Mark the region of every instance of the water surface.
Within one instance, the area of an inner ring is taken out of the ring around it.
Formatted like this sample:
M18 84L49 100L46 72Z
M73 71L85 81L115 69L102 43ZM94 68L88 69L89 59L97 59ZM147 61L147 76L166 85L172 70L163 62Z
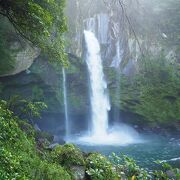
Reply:
M99 152L107 156L111 155L113 151L117 154L124 154L135 159L138 165L145 168L154 169L158 168L158 165L157 165L153 162L157 160L166 161L172 165L180 168L180 141L179 139L171 138L167 138L160 136L156 135L152 135L150 136L144 135L144 140L146 140L142 143L133 144L117 146L109 145L94 145L96 146L79 144L80 149L84 151L85 152Z

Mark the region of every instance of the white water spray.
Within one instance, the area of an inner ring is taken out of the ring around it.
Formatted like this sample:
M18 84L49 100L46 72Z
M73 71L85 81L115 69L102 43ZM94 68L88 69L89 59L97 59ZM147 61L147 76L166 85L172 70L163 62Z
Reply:
M86 63L87 63L90 80L91 94L91 100L92 120L92 135L95 136L103 136L107 133L108 125L108 110L110 110L110 106L108 97L106 92L107 86L107 84L104 78L102 63L101 57L100 54L100 47L98 41L93 33L89 31L84 31L85 39L87 47L87 52Z
M64 105L65 119L65 139L68 139L70 134L70 127L68 113L67 97L66 80L66 73L64 68L62 68L63 78L63 89L64 101Z

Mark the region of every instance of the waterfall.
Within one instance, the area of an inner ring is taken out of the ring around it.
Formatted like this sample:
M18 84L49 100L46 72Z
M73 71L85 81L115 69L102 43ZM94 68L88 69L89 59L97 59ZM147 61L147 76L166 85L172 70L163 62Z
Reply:
M92 18L88 18L88 19L84 21L86 27L85 28L90 31L94 33L96 32L96 18L94 17L90 17Z
M86 30L93 32L96 36L98 40L99 43L102 44L107 44L108 42L109 23L110 20L108 15L103 13L99 13L101 14L98 14L94 16L84 20L84 26Z
M110 110L109 98L106 92L107 86L107 84L104 78L102 62L100 54L100 46L98 41L93 33L89 31L84 31L84 34L87 48L87 52L86 63L87 63L90 80L91 95L90 99L91 103L92 117L92 132L93 136L102 136L106 134L107 134L108 124L108 110Z
M62 68L63 78L63 89L64 101L64 105L65 119L65 139L68 139L70 134L70 127L68 113L67 97L67 93L66 82L66 73L64 68Z
M117 68L117 70L120 66L124 52L122 48L120 46L120 41L118 40L116 44L116 55L115 55L111 64L111 67Z
M93 31L89 31L85 30L84 34L86 46L86 62L88 70L90 87L91 93L90 92L91 114L91 128L85 133L80 133L76 135L73 135L73 137L69 138L69 142L77 144L96 145L126 145L132 143L137 143L141 142L136 131L132 128L124 124L116 124L115 126L109 127L108 122L108 112L110 108L109 98L107 92L107 84L104 77L102 60L100 53L100 44ZM121 58L120 57L120 49L118 44L117 46L117 57Z
M120 40L118 40L116 44L116 54L114 58L113 59L112 64L111 62L111 67L114 67L116 71L116 88L115 93L116 103L115 102L116 106L120 101L120 72L121 74L120 69L120 67L124 51L123 50L121 46L120 45ZM116 107L115 106L114 113L114 122L118 122L120 119L120 113L118 108Z
M97 15L98 25L98 39L101 44L107 44L108 42L108 38L109 22L109 18L107 14L99 14Z

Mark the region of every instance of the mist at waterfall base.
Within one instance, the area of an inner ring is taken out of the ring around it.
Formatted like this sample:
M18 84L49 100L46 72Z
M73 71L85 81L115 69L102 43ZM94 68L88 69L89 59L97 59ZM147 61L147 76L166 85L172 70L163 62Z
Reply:
M91 126L89 129L89 131L79 135L77 137L73 135L73 139L71 136L66 139L66 141L75 143L76 144L99 145L115 145L113 146L121 145L125 145L134 143L138 143L142 142L137 132L132 128L128 126L123 124L119 124L109 128L108 121L108 112L110 109L110 104L107 89L107 84L104 77L102 61L100 53L100 46L98 41L94 34L90 31L84 31L84 35L86 44L87 51L86 56L86 61L88 69L90 84L91 96L90 94L91 110Z

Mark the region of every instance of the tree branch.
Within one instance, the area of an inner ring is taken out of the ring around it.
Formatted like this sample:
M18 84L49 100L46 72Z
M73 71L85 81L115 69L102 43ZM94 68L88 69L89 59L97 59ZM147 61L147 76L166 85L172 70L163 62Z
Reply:
M121 0L118 0L119 3L121 7L122 11L126 18L129 25L131 29L138 44L140 51L144 57L144 54L140 44L139 40L133 27L131 23L130 19L127 14L124 8L123 4Z

